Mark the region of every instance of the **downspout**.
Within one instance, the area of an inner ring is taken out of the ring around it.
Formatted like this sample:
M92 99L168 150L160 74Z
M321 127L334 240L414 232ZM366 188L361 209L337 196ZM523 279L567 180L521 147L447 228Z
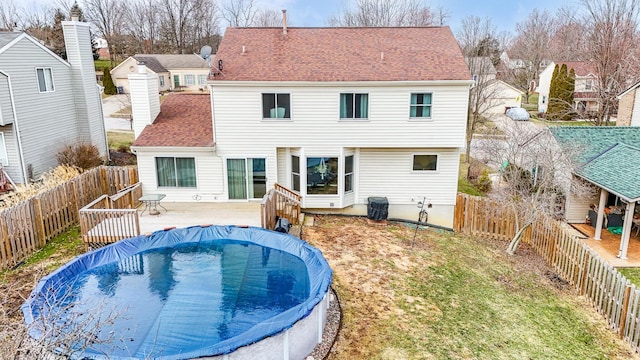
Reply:
M23 150L20 132L19 129L17 112L14 99L10 75L0 70L0 74L1 73L7 77L9 88L9 93L11 101L12 106L12 110L14 118L14 123L18 148L18 154L20 161L22 171L23 181L24 185L28 183L28 179L26 169L26 167L23 156Z
M99 108L101 123L102 132L104 137L105 143L105 153L107 161L107 163L110 163L110 155L109 146L106 129L104 113L103 111L102 96L104 89L104 87L100 86L97 83L96 86L98 86L98 100L100 104Z

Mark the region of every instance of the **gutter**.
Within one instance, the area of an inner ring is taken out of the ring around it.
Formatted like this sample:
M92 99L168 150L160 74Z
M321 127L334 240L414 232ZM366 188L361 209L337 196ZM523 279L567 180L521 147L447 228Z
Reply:
M18 154L20 161L22 171L23 181L24 184L27 184L29 179L27 175L26 168L23 155L23 148L19 129L17 111L14 98L12 87L11 79L10 75L0 70L0 72L7 77L9 88L9 93L12 106L12 110L14 117L14 123L17 143L18 145Z

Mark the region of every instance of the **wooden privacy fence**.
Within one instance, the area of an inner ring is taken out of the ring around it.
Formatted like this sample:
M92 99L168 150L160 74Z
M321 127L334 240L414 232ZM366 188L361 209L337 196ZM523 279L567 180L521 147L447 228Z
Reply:
M103 194L115 194L119 191L137 182L138 176L136 169L124 167L107 167L103 166L89 170L67 182L11 207L0 211L0 234L2 241L0 245L0 269L6 269L14 266L26 257L39 249L56 236L79 223L79 209Z
M566 229L567 225L555 220L546 222L534 223L523 235L522 242L527 243L554 269L558 276L575 287L580 294L588 298L591 303L607 320L611 328L618 332L619 336L629 343L640 354L640 290L584 243ZM462 194L458 194L454 216L454 230L459 233L476 237L480 239L487 238L510 241L516 233L514 215L489 199Z
M79 216L83 243L84 243L87 250L104 246L118 241L127 238L136 236L140 234L140 230L139 219L136 206L133 206L134 202L127 204L129 208L113 208L116 202L124 203L120 200L125 199L130 196L121 196L115 201L109 195L103 195L79 210ZM131 193L130 189L125 191Z
M276 224L276 217L286 218L292 225L299 225L301 218L301 196L294 192L276 183L273 189L270 189L263 198L261 205L261 226L266 229L273 230Z

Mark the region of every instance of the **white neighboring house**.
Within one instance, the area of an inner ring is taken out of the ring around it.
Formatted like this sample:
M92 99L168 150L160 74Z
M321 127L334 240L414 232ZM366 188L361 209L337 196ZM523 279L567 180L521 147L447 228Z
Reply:
M538 112L546 112L548 105L551 80L555 66L567 65L567 72L574 68L575 74L574 102L573 109L581 113L584 112L597 112L599 104L597 89L597 77L590 63L586 62L560 62L556 63L552 61L540 74L538 90L539 94L538 103Z
M449 27L420 28L227 28L215 59L215 76L209 83L211 96L171 94L159 107L157 92L157 78L145 70L129 75L136 139L132 148L137 153L140 177L144 193L164 193L167 201L248 201L261 199L267 189L278 183L301 194L303 208L365 215L369 196L388 197L390 217L417 219L417 202L426 197L433 205L429 218L430 223L452 228L460 154L465 144L465 129L471 76Z
M508 109L516 107L521 107L524 94L524 92L501 80L493 80L485 87L485 91L490 95L488 99L490 106L486 111L487 113L498 114L504 114Z
M640 82L637 82L617 96L619 103L616 124L618 126L640 126L640 93L638 90L640 87Z
M138 54L129 57L110 71L113 80L119 92L130 94L130 87L128 75L137 72L137 64L141 62L145 63L148 72L158 75L159 91L199 91L203 92L208 90L207 84L210 68L206 61L199 56L194 54Z
M15 183L24 183L39 176L57 165L56 155L65 145L85 141L96 145L102 156L106 157L108 152L99 87L96 82L91 44L90 27L89 23L74 21L63 21L62 25L68 61L64 60L42 45L40 41L23 32L0 32L0 164Z

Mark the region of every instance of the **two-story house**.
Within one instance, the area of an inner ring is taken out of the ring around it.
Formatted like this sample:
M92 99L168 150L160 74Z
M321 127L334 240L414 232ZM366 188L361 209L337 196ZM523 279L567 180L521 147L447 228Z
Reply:
M194 54L137 54L126 59L110 71L115 85L120 93L130 93L130 87L128 79L128 74L137 72L137 64L142 61L146 64L148 72L153 72L158 76L159 88L160 92L174 90L204 91L208 89L207 84L210 68L209 64L199 56Z
M23 32L0 32L0 164L15 183L23 183L56 166L56 154L65 145L85 141L95 144L103 156L107 156L107 143L101 104L101 96L95 77L89 24L76 21L66 21L62 23L68 61L63 60L41 44L38 40Z
M588 62L575 61L573 62L552 62L540 73L540 77L538 90L539 94L538 101L538 112L546 112L549 100L549 94L552 75L556 65L560 66L565 64L569 72L572 68L575 73L575 83L573 101L573 107L578 113L593 112L598 111L599 103L597 84L597 77L592 65Z
M213 63L215 76L209 81L210 95L170 95L160 109L157 98L157 80L144 69L129 76L136 139L132 148L137 153L140 176L145 193L165 193L168 201L248 201L261 198L267 189L278 183L300 194L303 208L365 215L368 197L388 197L390 217L416 219L419 211L416 205L424 197L433 204L429 219L430 223L451 227L453 222L460 154L464 146L469 89L473 82L456 41L448 27L409 28L227 28Z

